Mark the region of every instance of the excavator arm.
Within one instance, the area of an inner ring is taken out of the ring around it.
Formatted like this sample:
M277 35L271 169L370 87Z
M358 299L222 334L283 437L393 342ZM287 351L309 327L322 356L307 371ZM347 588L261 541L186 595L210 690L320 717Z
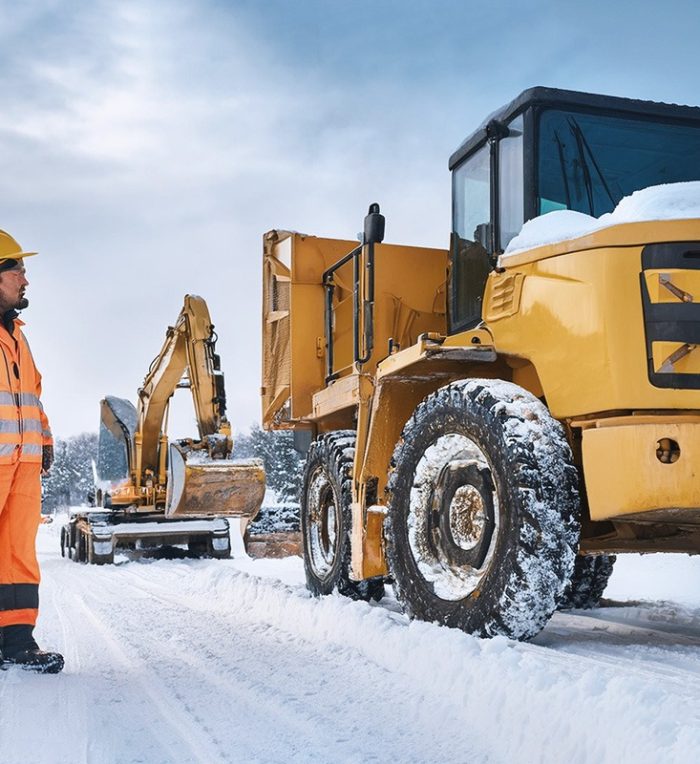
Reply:
M219 358L215 351L215 336L206 303L202 297L186 294L183 307L174 326L168 328L164 344L152 364L139 391L136 437L141 439L141 470L159 471L159 466L162 437L167 426L167 413L170 400L177 387L189 387L193 398L200 442L205 447L210 436L220 436L228 441L224 446L224 455L228 456L231 450L230 427L225 416L225 391Z

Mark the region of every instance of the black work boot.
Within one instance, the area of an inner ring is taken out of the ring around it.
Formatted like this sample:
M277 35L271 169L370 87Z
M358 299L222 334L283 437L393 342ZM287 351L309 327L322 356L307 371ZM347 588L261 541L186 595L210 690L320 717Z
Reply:
M33 625L13 625L2 628L2 644L0 648L4 665L18 665L25 669L40 673L58 673L63 669L64 663L63 655L53 652L47 652L40 650L33 637Z

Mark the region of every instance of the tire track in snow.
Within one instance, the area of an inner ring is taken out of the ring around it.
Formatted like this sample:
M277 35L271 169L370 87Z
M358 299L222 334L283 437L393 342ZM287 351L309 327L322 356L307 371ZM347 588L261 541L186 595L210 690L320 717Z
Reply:
M71 755L76 764L91 764L95 761L91 754L89 742L88 725L90 702L87 696L85 685L80 682L75 682L69 687L63 686L61 708L73 706L74 710L70 713L71 723L71 739L78 743L71 747ZM53 583L45 589L48 595L48 615L58 621L61 638L63 654L66 661L68 673L74 668L76 674L80 674L81 662L81 656L77 646L76 631L60 601L60 596L63 592L61 587ZM46 606L42 599L42 617ZM60 715L56 714L53 718L60 719ZM61 739L57 734L56 740ZM46 647L51 650L51 645Z
M612 618L598 615L596 610L582 612L578 611L556 613L550 624L552 630L569 629L572 634L590 634L592 641L600 635L604 639L616 640L624 645L632 638L636 644L651 645L658 647L691 647L696 648L700 647L700 631L697 632L698 636L688 634L686 629L675 631L668 628L658 628L653 625L653 621L640 623L618 618Z
M691 655L679 653L670 649L658 648L667 656L672 655L675 662L682 662L682 667L669 665L664 659L656 660L650 656L641 664L637 654L628 656L620 651L613 656L601 654L601 640L613 638L622 649L628 647L630 642L636 645L643 637L645 646L654 635L658 638L650 646L669 645L700 646L700 638L621 622L614 622L587 614L558 612L542 634L529 643L514 643L514 648L525 654L570 668L585 663L588 668L595 667L610 669L623 674L633 668L635 674L674 685L678 693L700 697L700 662ZM204 611L210 611L198 596L181 593L176 594L167 586L140 572L130 570L123 573L139 582L134 584L150 595L156 596L162 601ZM392 608L385 611L394 624L398 622ZM578 646L583 638L590 645L590 649ZM386 666L377 662L377 666L386 670ZM366 660L372 660L371 655L365 655ZM541 651L547 650L546 657ZM572 647L570 641L577 645Z
M97 593L92 586L86 587L81 572L83 566L74 568L69 565L52 569L42 585L50 594L50 608L42 606L41 622L58 621L64 644L59 646L66 658L66 667L60 677L60 681L71 683L66 686L67 705L56 714L57 721L63 720L63 727L55 737L59 747L67 740L72 743L70 751L64 755L54 751L47 757L37 759L41 764L65 762L69 764L82 760L91 764L115 764L125 762L142 762L146 764L166 764L183 760L181 748L173 745L172 735L166 735L162 728L169 728L159 718L153 719L153 714L143 695L136 692L124 663L117 661L118 669L109 658L105 659L105 646L86 617L81 620L78 615L90 609L84 600L86 595Z
M397 620L394 613L332 597L313 600L290 587L238 574L227 578L224 571L200 570L177 594L203 613L202 594L212 592L242 620L267 622L309 640L317 639L354 648L364 659L410 681L404 685L422 687L428 704L443 694L461 713L466 731L497 760L511 758L529 746L544 746L542 761L575 760L584 741L575 736L561 740L555 731L569 727L571 718L578 718L582 728L601 726L607 734L589 742L592 760L612 760L615 751L636 756L638 762L655 761L649 753L662 743L678 761L688 761L688 745L700 742L695 710L698 694L693 682L688 685L682 673L670 678L666 669L638 672L646 661L634 648L640 636L629 632L630 650L614 661L597 659L597 647L582 655L567 652L567 637L551 636L552 646L513 643L503 639L481 640L427 623ZM169 577L162 568L158 573L147 572L147 589L167 588ZM619 723L611 728L608 723L613 712ZM511 730L508 737L499 735L504 724ZM550 739L540 738L547 729ZM553 744L549 757L543 754Z
M624 626L629 625L650 629L667 640L677 640L684 637L689 640L688 644L694 644L700 647L700 610L690 609L677 604L664 601L656 602L645 602L633 601L623 602L603 601L603 605L595 611L595 616L601 621Z
M512 644L500 639L484 641L428 624L409 622L388 610L336 598L310 599L300 587L290 587L251 573L242 574L229 564L171 563L121 565L107 571L84 568L74 571L105 601L89 603L119 632L117 636L127 650L139 650L135 640L164 636L146 633L158 619L139 622L132 637L125 631L121 621L142 619L148 608L161 614L177 630L172 614L187 613L182 632L187 636L198 619L202 634L218 637L211 656L219 661L224 680L243 681L248 677L264 697L278 691L269 677L256 678L245 664L238 675L230 669L224 644L226 628L246 630L249 639L282 640L282 634L290 635L289 649L302 650L302 642L322 644L349 665L350 686L366 665L394 676L392 685L379 684L373 695L354 697L355 705L375 712L369 726L361 727L369 716L359 716L352 731L361 742L351 757L342 740L324 750L310 746L305 759L364 760L362 747L398 761L424 760L451 759L487 747L483 760L517 760L523 750L538 751L543 762L579 759L584 746L593 761L633 760L650 763L662 746L671 761L691 761L700 739L694 708L699 696L692 682L685 694L679 690L677 676L639 674L648 659L636 648L654 639L639 633L618 634L620 658L610 663L595 662L606 620L595 619L577 634L547 633L549 644ZM394 741L412 727L429 740L447 738L449 748L415 746L407 751L395 746ZM453 714L462 720L463 730L455 735L449 714L446 719L435 707L423 717L416 716L418 706L439 702L441 694L451 702ZM347 707L354 718L357 709L346 701L350 696L334 676L329 678L340 704L330 709L337 728ZM410 718L395 726L388 717L385 706L397 704ZM165 668L182 661L183 644L175 641L168 646L172 654ZM592 647L579 656L570 649L583 632ZM380 723L383 737L373 748L367 740ZM202 684L213 695L216 691L207 674ZM187 666L188 676L197 671L197 656ZM282 701L287 705L303 700L292 694ZM319 694L305 698L310 706L319 704ZM295 749L287 758L301 760L303 753ZM593 740L584 730L601 730ZM203 655L204 667L216 673L218 666L210 667ZM571 733L572 722L582 731ZM424 696L416 701L416 689ZM439 734L434 719L440 718Z
M207 733L206 726L188 718L186 704L182 708L169 699L171 695L177 698L177 693L170 693L157 675L158 660L154 668L137 656L129 656L134 645L120 643L124 628L115 630L113 622L100 616L97 611L106 609L113 615L123 609L124 592L103 584L111 578L98 575L105 572L80 566L64 567L52 578L63 583L61 589L65 596L61 608L72 615L68 622L71 633L68 643L75 644L78 672L85 676L97 665L104 681L99 685L92 676L92 692L110 692L117 696L111 699L132 715L121 723L123 730L116 729L89 709L86 715L93 723L87 740L100 742L91 745L89 759L91 763L100 755L105 764L116 761L171 762L217 762L230 760L212 736ZM128 734L141 745L140 735L147 730L147 735L157 740L159 751L150 751L142 757L134 751L133 758L123 758L113 752L124 748L122 736ZM133 622L134 610L127 607L121 624ZM108 735L114 738L111 748L104 745L105 727ZM137 639L142 636L137 625L135 629L129 629ZM138 719L138 726L129 729L134 716ZM155 709L158 716L148 722ZM78 613L84 617L75 625Z
M576 613L558 613L543 632L530 643L524 643L519 647L525 652L546 649L552 653L551 662L584 662L590 666L601 665L617 671L633 671L635 675L656 682L661 681L682 696L700 697L700 661L696 649L700 644L700 640L684 634L674 634L667 631ZM640 650L644 652L644 658L640 661Z
M158 712L164 724L180 742L180 746L174 746L170 737L159 734L159 738L170 751L173 761L184 761L183 752L190 751L189 760L206 764L229 761L217 742L179 705L170 700L170 694L158 675L142 661L127 654L113 635L109 625L102 620L80 595L73 594L72 603L76 610L81 611L85 619L82 624L89 626L113 659L128 675L131 682Z
M62 648L69 667L66 674L59 676L40 676L16 667L10 668L2 674L7 680L1 682L0 693L0 760L5 764L45 764L48 760L55 764L93 764L96 760L89 756L87 726L89 703L84 685L76 676L70 676L70 668L80 664L69 624L58 603L60 587L53 581L43 581L41 588L41 618L37 633L40 644L44 642L42 635L47 625L58 624L52 632L60 632L61 638L53 637L51 647L55 647L57 642L66 646ZM27 707L32 709L32 723L28 723ZM11 750L14 758L2 753ZM66 740L66 728L70 728L70 735ZM65 720L66 715L70 720L68 725Z
M260 672L264 667L260 662L251 666L251 644L237 644L230 630L228 619L223 629L211 618L207 618L207 643L197 645L195 651L182 647L180 643L171 641L167 645L168 654L162 666L163 674L169 674L168 666L173 662L186 666L199 685L207 685L206 695L216 695L218 705L235 709L236 718L253 718L265 713L275 720L275 731L282 739L287 738L288 749L292 751L304 733L318 737L317 721L306 711L292 710L287 704L290 698L280 695L279 687L271 688L262 684ZM169 617L165 620L176 618L184 619L191 603L183 597L155 595L152 588L131 583L130 590L137 589L149 596L150 609ZM245 728L239 728L236 738L236 753L238 757L254 756L259 748L259 742L254 732L249 734ZM110 582L108 602L124 591L123 582ZM161 607L153 608L154 597L161 603L173 606L173 613L164 613ZM122 605L119 610L134 613L133 600ZM143 646L134 642L128 646L138 653ZM138 613L140 622L145 626L146 613ZM332 717L327 717L328 728L332 729ZM335 737L327 741L330 746L335 742ZM242 656L244 660L235 661L236 655ZM222 721L230 725L230 718ZM245 743L245 752L239 749ZM152 627L148 633L155 634Z
M220 603L209 604L200 596L175 593L172 586L159 580L164 570L151 568L145 577L134 569L120 571L120 578L130 578L129 591L136 589L162 604L156 610L170 619L165 607L176 613L195 612L200 620L206 614L207 641L193 652L183 650L178 643L170 643L168 650L193 669L192 673L208 685L208 690L219 693L222 705L229 699L237 717L254 719L263 715L274 721L275 736L280 738L275 747L286 752L278 756L267 747L264 761L289 759L316 760L333 750L333 758L338 761L371 760L375 754L375 742L367 741L365 732L357 735L354 730L372 728L377 722L373 703L357 703L358 698L372 698L380 685L388 697L405 698L416 692L401 675L394 675L352 647L334 647L330 652L327 645L303 638L272 623L239 622L237 613L222 612ZM403 748L402 761L429 761L438 759L436 749L442 745L427 741L421 732L401 723L402 712L399 705L391 712L382 712L392 723L392 729L383 731L384 738L396 737L396 746ZM473 737L467 736L463 717L441 698L431 698L432 714L435 706L445 703L444 724L449 727L451 721L471 743L471 761L487 761ZM245 744L253 756L260 751L260 735L253 726L250 731L239 729L236 739L238 745ZM352 709L353 719L338 720L339 708ZM426 711L425 688L420 688L424 703L415 705ZM323 688L316 685L318 671L323 672ZM312 746L307 752L298 748L301 740ZM111 583L115 589L126 590L122 581ZM310 678L303 674L310 663L312 667ZM270 649L270 642L278 642L281 649ZM347 666L363 666L360 673ZM348 687L345 693L338 688Z

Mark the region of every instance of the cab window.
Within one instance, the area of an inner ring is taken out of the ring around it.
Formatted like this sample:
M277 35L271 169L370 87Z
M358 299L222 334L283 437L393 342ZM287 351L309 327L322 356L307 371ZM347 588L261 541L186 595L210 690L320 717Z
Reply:
M499 141L499 224L500 228L499 237L500 251L504 250L512 239L520 232L524 222L524 172L523 149L523 117L519 116L508 125L508 135Z
M453 220L451 240L452 270L450 282L450 323L452 332L468 328L477 324L481 319L481 304L485 282L491 267L488 250L490 238L490 167L489 148L486 144L466 159L453 173Z

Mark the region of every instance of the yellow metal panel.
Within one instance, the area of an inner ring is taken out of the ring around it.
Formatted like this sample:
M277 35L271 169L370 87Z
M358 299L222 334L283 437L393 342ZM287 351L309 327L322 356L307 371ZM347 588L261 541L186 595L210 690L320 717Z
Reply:
M468 376L466 363L489 363L496 360L494 345L469 342L465 345L461 344L450 344L448 339L440 337L439 339L421 338L416 344L395 353L381 361L377 366L376 375L377 381L397 375L404 379L430 379L437 380L445 374L455 377L463 375ZM482 333L485 338L490 337L486 333ZM477 333L471 333L476 338Z
M321 416L313 407L313 395L325 388L326 364L323 273L357 246L355 241L326 239L274 231L264 237L265 248L263 326L263 424L267 427L280 427ZM374 351L362 371L373 374L378 362L388 355L390 337L395 348L413 345L421 333L429 332L446 333L444 281L448 254L443 250L378 244L375 249L374 310ZM333 319L334 369L341 377L353 373L353 265L349 261L334 274L334 314ZM288 305L277 305L272 298L286 288L290 291ZM330 394L331 409L338 410L340 389ZM363 291L367 288L364 266L360 269ZM322 405L320 411L328 411L328 406Z
M385 516L383 507L369 507L366 516L366 531L363 541L363 554L362 569L363 577L372 577L380 575L387 575L389 572L384 553L383 538L383 528Z
M265 235L263 242L264 259L263 264L262 376L261 394L262 398L262 419L264 427L268 427L285 410L290 394L291 361L290 356L290 331L289 314L292 235L286 232L273 231Z
M263 299L263 376L262 385L263 427L279 427L310 417L312 412L312 394L325 386L325 348L323 272L356 245L351 241L323 239L282 231L271 231L264 236Z
M662 270L648 270L644 272L644 276L651 303L665 303L696 302L700 300L700 271L673 269L664 269Z
M654 371L658 373L691 374L700 374L700 353L699 346L685 343L662 341L664 342L653 342L652 347Z
M674 242L695 241L698 237L698 219L650 221L620 224L601 229L584 236L538 247L516 254L500 257L500 265L509 268L517 267L564 254L602 248L619 247L640 247L646 244L660 242Z
M319 356L317 352L317 339L324 336L323 325L323 313L324 295L321 285L301 284L293 284L291 296L290 327L291 368L290 383L291 405L290 417L297 420L310 416L312 407L311 400L314 392L323 387L325 376L325 355Z
M388 572L384 558L383 541L383 516L380 509L379 513L368 509L367 484L367 477L362 470L363 456L369 440L375 441L370 434L370 429L374 415L370 408L376 400L373 381L367 375L358 376L358 386L359 400L354 463L353 468L353 499L351 507L352 516L351 537L351 576L358 580L380 575L384 575Z
M634 425L659 424L670 423L675 425L688 423L695 424L700 424L700 412L691 412L673 413L672 420L665 416L652 412L633 412L632 415L618 416L612 416L599 419L594 419L571 421L570 426L583 429L615 427Z
M505 274L523 277L519 310L511 316L491 318L488 322L497 353L526 360L533 365L550 409L555 417L561 419L610 410L671 409L700 409L700 390L653 387L649 379L640 276L642 245L607 246L576 252L567 252L517 265L517 258L504 258ZM700 241L700 220L694 221L665 221L652 228L647 224L616 226L632 238L645 238L658 241ZM622 234L611 229L597 239L592 235L585 241L619 240ZM695 288L694 279L683 274L682 284L692 293ZM485 314L490 315L489 297L493 289L489 284L486 291ZM696 363L692 353L678 363L690 367ZM488 281L500 280L504 275L493 272ZM656 362L660 359L665 347L654 353Z
M390 376L403 369L411 366L421 359L425 356L425 342L420 341L415 344L401 350L389 356L380 362L377 367L377 378L380 379L386 376Z
M700 422L676 422L671 419L665 422L639 424L631 421L625 425L585 429L583 433L583 463L587 496L592 520L601 520L650 511L680 509L694 510L700 507ZM657 456L657 448L662 439L674 440L680 448L680 457L671 463L663 463Z
M481 345L486 346L493 346L493 336L487 326L482 325L477 328L458 333L445 338L444 342L444 346L459 347L473 347Z
M392 339L395 347L405 348L414 345L421 334L433 332L446 335L445 293L444 288L447 264L447 251L441 250L381 244L375 247L375 290L374 331L374 352L363 370L373 373L378 363L389 355L389 340Z
M324 348L325 327L324 320L325 291L322 284L324 271L355 247L357 242L321 238L294 234L291 258L291 273L292 277L290 315L291 343L291 377L290 381L291 407L290 416L294 421L313 417L312 395L325 386L325 353L318 354L319 340Z
M493 278L488 280L484 300L485 308L484 320L489 321L507 317L518 312L520 304L520 299L524 275L520 273L510 273L500 274L496 273Z
M299 234L294 234L293 243L291 268L292 272L292 280L294 284L322 284L322 273L357 246L358 241L330 239Z
M319 419L351 406L356 406L359 402L359 376L354 374L335 381L327 387L321 389L313 395L312 418Z

